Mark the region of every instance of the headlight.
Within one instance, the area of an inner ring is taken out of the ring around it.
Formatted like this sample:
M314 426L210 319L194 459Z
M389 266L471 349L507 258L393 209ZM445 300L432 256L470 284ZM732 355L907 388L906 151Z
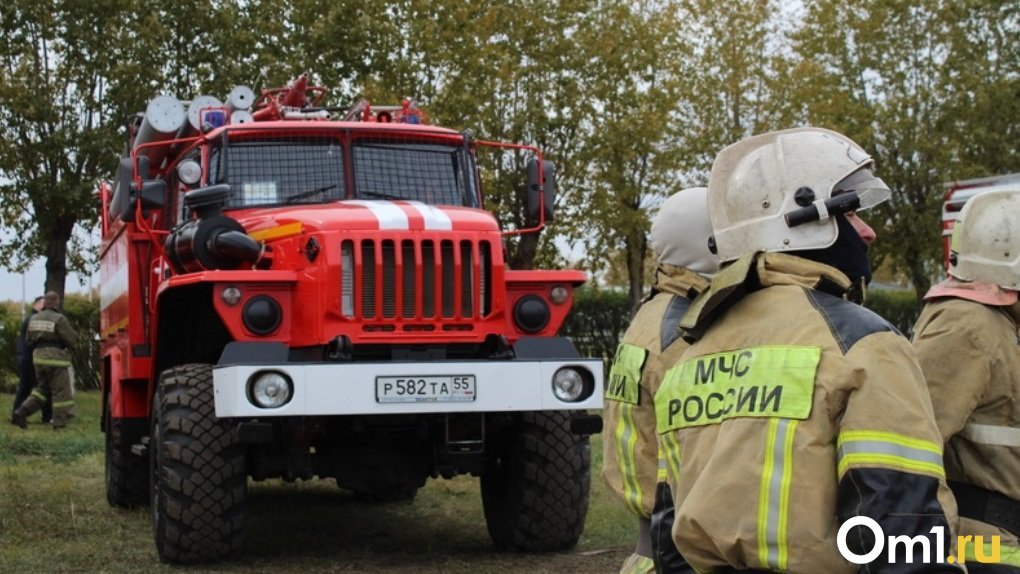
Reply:
M227 305L232 306L236 305L241 300L241 291L236 287L230 286L223 289L221 293L221 298Z
M261 372L254 375L250 382L249 397L253 404L262 408L278 408L288 403L293 394L292 382L280 372Z
M557 370L554 375L552 381L552 387L554 395L560 400L566 402L578 402L589 397L593 390L589 380L577 369L570 367L565 367Z
M550 312L549 307L545 300L538 296L534 295L526 295L518 300L514 308L513 314L515 323L522 331L530 333L535 333L540 331L546 327L550 318Z
M179 163L177 169L178 177L185 185L194 185L200 182L202 174L202 169L200 164L196 161L192 159L188 159Z
M248 330L257 335L269 335L279 327L282 319L282 310L278 302L270 296L262 295L252 298L243 306L242 319L245 326Z
M570 294L566 288L562 286L555 286L550 292L550 297L554 304L560 305L564 303L568 298Z

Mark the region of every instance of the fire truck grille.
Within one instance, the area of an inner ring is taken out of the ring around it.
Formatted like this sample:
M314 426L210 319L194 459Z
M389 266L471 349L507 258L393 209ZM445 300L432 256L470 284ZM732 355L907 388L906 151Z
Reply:
M491 247L487 241L453 240L388 240L359 239L341 242L341 312L348 319L399 319L406 323L429 320L482 318L491 312Z

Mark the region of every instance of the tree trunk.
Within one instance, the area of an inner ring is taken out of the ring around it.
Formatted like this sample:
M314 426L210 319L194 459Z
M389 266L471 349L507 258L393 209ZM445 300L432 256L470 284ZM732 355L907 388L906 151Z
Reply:
M916 292L916 297L919 304L922 304L924 295L927 293L931 286L931 278L924 265L919 262L919 259L912 259L916 262L910 265L909 273Z
M52 227L47 231L45 239L46 245L46 260L45 265L46 271L45 288L46 292L52 291L57 293L62 301L64 297L67 272L67 244L70 239L74 224L74 219L61 218L53 223Z
M524 234L517 237L516 245L511 249L508 255L508 262L510 269L521 270L531 270L534 266L534 260L536 255L540 233L534 232Z
M633 317L639 306L643 296L644 262L647 246L647 239L643 233L637 236L632 236L627 239L626 248L627 269L629 289L630 316Z

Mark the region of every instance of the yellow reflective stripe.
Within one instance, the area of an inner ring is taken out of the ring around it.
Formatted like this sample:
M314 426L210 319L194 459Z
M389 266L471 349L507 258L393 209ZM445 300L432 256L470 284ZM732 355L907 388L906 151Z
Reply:
M682 456L679 445L673 433L662 435L662 442L661 446L664 450L664 454L667 464L667 477L671 476L674 480L680 478L680 465Z
M774 418L769 420L769 425L764 452L765 456L759 494L758 525L758 540L759 560L762 566L771 569L783 571L787 570L789 555L788 534L790 489L792 478L793 441L798 423L796 420Z
M842 476L851 468L863 467L886 466L909 472L927 474L942 478L945 477L941 446L933 442L884 431L847 431L841 433L837 440L838 462L838 476Z
M991 563L1013 566L1020 566L1020 548L1002 544L997 545L993 542L986 541L989 537L978 535L965 537L970 539L965 542L964 558L964 562ZM980 558L976 551L979 541L981 544Z
M1014 566L1020 566L1020 548L1014 546L1004 545L1000 545L1000 556L999 563Z
M761 477L759 493L757 529L759 563L764 566L768 564L767 529L770 479L773 471L774 460L771 454L775 447L778 419L770 419L766 439L764 454L764 462Z
M865 430L841 431L837 440L837 448L846 442L855 441L878 441L891 443L901 445L908 448L930 451L940 456L942 455L942 449L940 445L934 442L886 431Z
M30 394L35 397L41 400L45 401L46 399L45 395L39 390L37 389L33 389Z
M812 409L815 376L821 356L821 348L810 346L776 346L771 345L740 349L698 357L682 362L667 371L655 401L658 432L716 424L731 418L743 417L780 418L803 420L808 418Z
M71 360L60 359L38 358L33 358L33 363L36 365L48 366L67 367L71 365Z
M798 421L792 420L789 424L783 447L783 468L781 484L778 533L779 547L779 569L785 572L788 568L789 547L788 540L789 504L792 479L793 443Z
M52 406L55 408L59 408L70 407L74 405L75 404L74 400L67 400L69 401L64 401L54 402Z
M256 241L266 241L300 234L302 231L302 223L298 222L294 222L256 231L252 231L247 234Z
M634 555L625 562L624 566L620 569L620 574L653 574L655 571L654 561L649 557Z
M609 381L605 393L606 399L635 405L639 403L639 387L644 363L648 352L642 347L621 342L617 349L616 357L610 370Z
M615 430L616 448L622 480L624 500L630 511L640 516L644 514L641 505L643 496L637 479L636 458L636 446L638 435L633 416L634 412L634 406L622 402L619 406L619 418Z
M664 482L668 479L667 463L664 448L661 444L658 449L657 466L657 477L656 475L657 482Z

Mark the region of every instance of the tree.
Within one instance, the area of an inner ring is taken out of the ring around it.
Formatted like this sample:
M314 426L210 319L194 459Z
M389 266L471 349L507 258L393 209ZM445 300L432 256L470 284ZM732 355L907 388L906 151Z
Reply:
M125 3L115 0L87 3L60 0L9 0L0 7L0 151L0 216L4 225L15 232L13 239L0 245L0 265L18 269L39 257L45 257L47 275L44 289L62 294L68 268L84 272L94 256L73 233L76 224L90 226L96 221L97 203L93 194L98 175L113 165L116 138L107 100L111 71L116 65L116 56L105 39L121 37L120 18L110 16L122 11Z
M579 119L590 125L580 151L573 159L583 170L586 195L573 206L577 218L585 223L576 227L572 235L584 243L592 255L586 263L598 270L611 262L607 254L619 252L625 265L631 311L636 308L643 294L650 208L682 187L677 174L678 148L669 145L670 120L677 111L683 86L676 74L677 64L688 59L683 43L674 30L677 20L677 5L667 2L611 2L600 4L589 16L575 43L586 59L579 69L587 114Z
M1020 117L1017 113L1017 10L996 2L910 1L871 0L850 5L832 0L811 3L802 29L795 36L796 61L789 82L797 87L794 97L808 123L830 127L847 134L876 157L878 174L894 189L893 199L869 215L880 236L873 252L873 263L888 257L896 269L907 274L922 297L939 269L939 216L944 182L972 175L991 175L990 171L1016 169L1015 145Z

